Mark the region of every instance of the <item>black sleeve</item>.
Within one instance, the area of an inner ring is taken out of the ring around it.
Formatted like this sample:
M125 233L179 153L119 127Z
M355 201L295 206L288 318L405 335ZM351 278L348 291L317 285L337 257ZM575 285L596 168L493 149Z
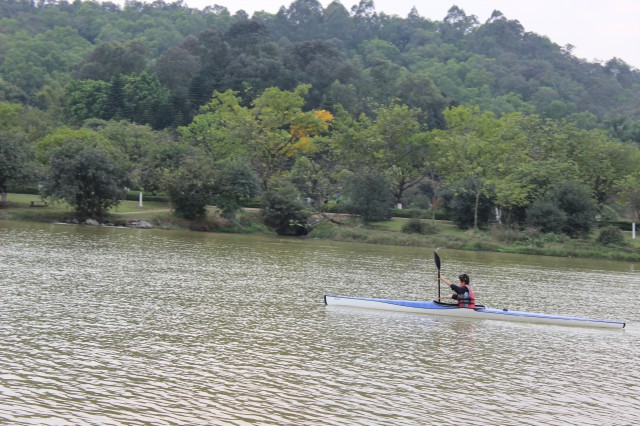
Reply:
M467 292L468 292L468 288L460 286L453 284L451 284L451 288L457 295L461 295Z

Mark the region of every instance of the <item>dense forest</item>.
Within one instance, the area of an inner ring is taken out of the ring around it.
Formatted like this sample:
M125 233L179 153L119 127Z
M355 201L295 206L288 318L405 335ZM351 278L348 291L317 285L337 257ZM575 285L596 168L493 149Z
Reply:
M214 202L231 215L242 201L262 194L263 203L282 204L293 192L307 198L316 209L340 201L365 218L377 219L376 206L401 204L417 207L472 212L472 218L459 219L460 226L475 226L498 219L512 225L549 226L541 217L557 216L559 229L569 221L572 208L559 205L562 191L583 194L593 203L593 211L637 215L640 193L640 72L617 57L597 64L573 57L571 45L559 46L547 38L525 30L520 23L496 10L484 24L454 5L441 22L422 18L414 8L405 18L377 12L373 1L362 0L349 9L336 0L325 8L316 0L296 0L275 14L238 12L232 16L225 7L189 8L183 3L127 1L122 7L108 1L4 0L0 5L0 190L39 184L43 195L68 201L85 214L98 214L117 202L116 191L125 186L170 194L178 214L197 218L205 204ZM92 165L113 180L110 188L92 189L91 194L113 191L113 197L83 197L75 163Z

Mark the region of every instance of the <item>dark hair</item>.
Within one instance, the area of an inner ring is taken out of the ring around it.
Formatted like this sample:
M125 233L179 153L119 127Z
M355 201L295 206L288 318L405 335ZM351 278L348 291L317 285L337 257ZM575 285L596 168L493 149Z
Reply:
M461 274L459 277L459 279L460 281L465 283L465 284L469 285L470 281L470 279L468 275L466 274Z

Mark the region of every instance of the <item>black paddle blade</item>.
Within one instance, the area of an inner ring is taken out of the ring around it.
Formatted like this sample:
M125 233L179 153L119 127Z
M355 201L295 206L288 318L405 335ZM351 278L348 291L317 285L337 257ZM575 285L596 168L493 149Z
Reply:
M438 270L439 272L441 268L441 263L439 255L438 256L437 252L434 252L434 258L435 264Z

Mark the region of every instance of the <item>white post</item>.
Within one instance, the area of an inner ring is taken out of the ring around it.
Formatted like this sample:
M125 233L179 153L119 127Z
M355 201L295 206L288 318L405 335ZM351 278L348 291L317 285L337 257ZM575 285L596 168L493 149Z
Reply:
M139 192L139 207L142 207L143 205L143 193L141 192Z
M632 237L635 241L636 237L636 224L634 221L632 224Z

